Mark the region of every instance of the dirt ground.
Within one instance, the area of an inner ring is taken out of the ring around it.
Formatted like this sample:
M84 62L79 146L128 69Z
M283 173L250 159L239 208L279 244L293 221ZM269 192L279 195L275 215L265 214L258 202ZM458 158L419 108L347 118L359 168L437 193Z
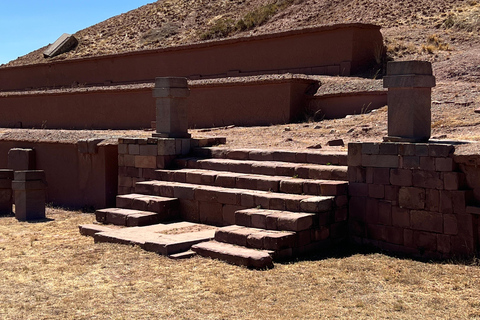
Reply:
M477 260L437 263L398 258L373 251L341 249L289 263L277 263L274 269L266 271L255 271L214 260L197 257L185 260L174 260L131 246L104 243L95 245L92 238L79 235L77 225L94 221L94 215L47 207L47 220L33 223L21 222L10 216L0 217L0 318L9 320L30 319L256 319L480 319L480 270Z

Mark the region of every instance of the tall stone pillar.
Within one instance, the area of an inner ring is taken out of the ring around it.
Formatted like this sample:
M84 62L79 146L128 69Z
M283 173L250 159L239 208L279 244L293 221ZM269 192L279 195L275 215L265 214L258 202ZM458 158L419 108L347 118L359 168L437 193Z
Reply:
M155 86L153 90L153 97L156 98L156 131L152 136L159 138L190 138L190 134L188 132L188 123L186 98L190 95L186 78L172 77L158 77L155 81Z
M424 142L429 140L431 132L431 88L435 86L435 78L432 74L431 62L421 61L400 61L398 62L388 62L387 67L387 75L383 80L383 86L388 89L388 136L383 139L386 141L397 142Z

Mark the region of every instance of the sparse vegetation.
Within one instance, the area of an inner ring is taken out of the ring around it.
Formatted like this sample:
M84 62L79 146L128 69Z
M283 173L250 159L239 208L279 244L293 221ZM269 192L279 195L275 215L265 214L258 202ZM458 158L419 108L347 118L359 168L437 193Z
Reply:
M406 55L410 55L415 54L419 52L419 48L416 44L400 39L392 38L394 39L387 39L385 40L386 44L386 47L387 55L391 57L397 57L401 58Z
M422 46L422 51L431 54L438 50L447 51L451 51L449 44L444 41L441 37L436 34L432 34L434 35L430 35L427 39L427 43L423 45Z
M235 22L232 18L223 18L216 20L212 26L205 32L200 35L201 40L206 40L218 38L223 38L235 32L250 30L263 24L269 20L274 15L278 12L284 9L293 3L293 0L279 0L279 1L261 6L249 12Z
M458 8L448 13L445 17L442 23L442 26L447 29L453 29L464 30L470 32L476 32L480 30L480 5L475 1L470 1L470 6L462 8Z

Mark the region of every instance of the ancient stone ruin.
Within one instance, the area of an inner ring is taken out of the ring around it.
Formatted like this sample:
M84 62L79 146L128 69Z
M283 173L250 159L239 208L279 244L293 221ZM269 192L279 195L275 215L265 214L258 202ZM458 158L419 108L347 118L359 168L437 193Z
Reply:
M93 121L74 113L60 116L50 104L60 100L68 107L81 101L82 106L105 110L107 115L93 126L108 127L120 122L124 128L155 123L154 132L148 137L122 137L115 141L90 138L64 143L54 149L71 160L80 176L69 181L81 193L89 187L102 197L95 213L97 223L80 226L80 233L93 237L95 241L138 245L145 249L174 258L186 258L196 254L254 268L270 268L276 262L350 243L370 245L393 252L424 258L448 258L474 255L479 249L480 185L477 178L480 155L456 155L455 144L430 141L430 92L435 83L430 63L415 61L388 63L384 85L388 90L389 119L388 134L384 142L350 143L347 152L229 149L218 145L226 142L223 138L194 139L188 133L188 129L204 120L216 124L226 119L243 124L252 119L274 119L285 122L292 121L319 84L305 75L326 73L345 76L369 64L374 57L372 53L381 36L376 26L355 24L323 27L239 40L233 39L169 49L54 63L44 70L42 66L31 67L32 76L24 78L24 67L0 69L0 98L9 109L22 102L28 111L30 101L41 101L49 121L61 127L82 127ZM0 155L16 148L35 148L36 169L44 170L48 181L48 196L68 197L55 190L58 185L71 186L57 178L63 168L47 156L51 143L19 141L0 141ZM318 45L320 53L309 57L295 57L281 65L275 59L252 61L249 68L246 60L231 61L228 50L278 50L292 45L292 41L301 44ZM14 184L15 202L23 197L19 185L31 185L33 190L41 190L40 179L33 183L27 178L37 173L23 174L18 170L12 183L12 172L5 172L3 177L6 196L9 183ZM324 44L314 41L327 35L338 38L334 52L344 53L352 34L365 40L354 44L364 46L335 57L322 51ZM41 79L58 83L82 82L90 89L78 88L68 92L54 88L52 83L43 83L46 91L28 93L14 90L40 87ZM20 118L3 120L25 124L39 119L29 119L26 111ZM262 75L294 71L298 74L270 78ZM204 62L206 52L218 58L211 65ZM157 57L171 59L167 65L151 63ZM108 107L108 100L118 103L116 112ZM86 197L74 200L84 204L90 196L83 192ZM187 57L194 57L195 65L189 65ZM271 103L276 96L285 103ZM219 120L214 117L222 112L226 115ZM249 75L247 79L227 77ZM49 77L34 77L47 72ZM223 111L217 106L224 100Z

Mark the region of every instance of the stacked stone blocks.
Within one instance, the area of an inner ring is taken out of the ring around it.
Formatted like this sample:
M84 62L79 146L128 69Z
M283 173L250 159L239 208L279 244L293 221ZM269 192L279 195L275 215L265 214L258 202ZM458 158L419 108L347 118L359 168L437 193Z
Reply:
M16 219L23 221L43 219L45 218L45 188L46 190L45 174L43 170L27 170L25 171L15 171L12 186L15 196L15 215Z
M473 217L465 211L472 192L466 189L465 174L458 170L453 158L454 146L433 143L350 143L348 154L348 174L350 199L349 208L349 224L351 237L356 243L371 244L384 249L427 257L442 258L474 254Z

